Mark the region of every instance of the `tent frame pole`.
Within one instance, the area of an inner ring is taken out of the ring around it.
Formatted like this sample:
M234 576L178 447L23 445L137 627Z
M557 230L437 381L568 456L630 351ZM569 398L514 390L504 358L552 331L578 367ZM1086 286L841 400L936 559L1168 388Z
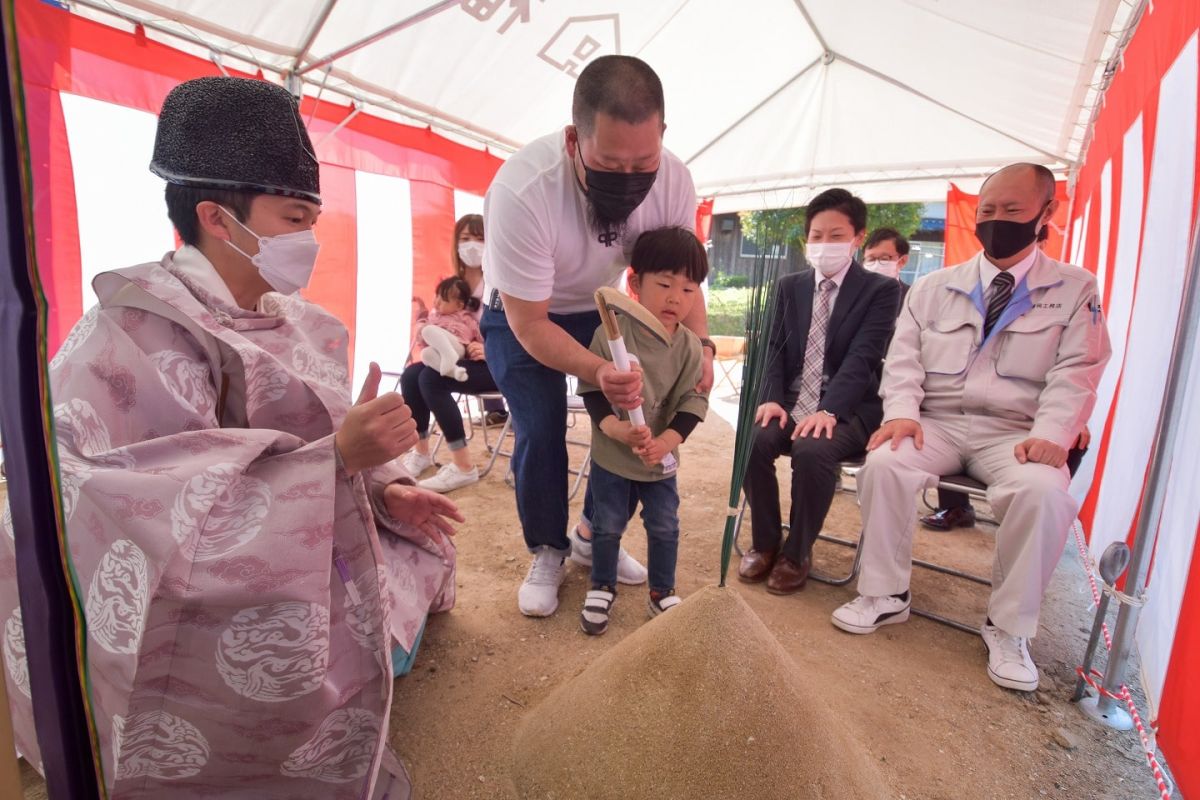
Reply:
M1188 368L1196 360L1200 336L1200 211L1197 210L1182 296L1180 318L1176 328L1166 386L1150 461L1150 468L1139 511L1124 593L1140 601L1134 604L1120 602L1112 649L1105 671L1102 692L1096 697L1081 701L1080 708L1086 715L1109 727L1126 730L1132 727L1132 718L1116 700L1124 682L1135 641L1135 635L1152 554L1162 520L1172 457L1183 431Z
M459 0L441 0L371 35L350 44L324 57L312 62L297 70L296 74L302 75L313 70L322 68L333 63L338 59L371 45L385 38L434 16L451 7L460 5Z
M299 76L298 80L313 86L325 87L321 90L352 101L364 102L402 117L407 125L417 122L475 142L486 147L505 152L515 152L520 146L493 133L471 127L460 121L439 114L436 109L427 108L392 93L382 95L377 87L363 86L347 81L359 91L352 91L339 85L324 85L328 76L318 81L310 76L287 72L278 65L258 59L251 53L239 51L211 43L198 36L174 30L151 19L143 19L105 4L99 0L70 0L73 4L123 20L128 24L142 27L257 68L266 73Z
M299 69L308 55L318 35L324 27L338 0L327 0L304 39L299 52L293 62L292 72Z

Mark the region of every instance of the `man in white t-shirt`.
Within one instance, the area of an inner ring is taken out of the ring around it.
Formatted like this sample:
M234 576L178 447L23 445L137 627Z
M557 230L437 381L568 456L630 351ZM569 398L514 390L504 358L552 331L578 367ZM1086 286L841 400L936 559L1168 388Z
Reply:
M578 376L599 387L615 406L627 409L640 405L641 380L637 372L623 374L587 348L600 322L593 295L597 287L618 285L638 234L664 226L695 227L695 188L685 164L663 148L664 106L661 81L645 62L629 56L603 56L581 72L574 91L571 126L526 145L501 167L485 198L485 309L482 322L487 362L510 407L516 439L513 460L518 510L526 543L535 557L518 597L521 612L532 617L553 615L572 542L567 535L566 374ZM707 333L706 313L700 304L683 323L703 338ZM711 389L713 347L707 341L701 391ZM645 572L625 554L626 566Z

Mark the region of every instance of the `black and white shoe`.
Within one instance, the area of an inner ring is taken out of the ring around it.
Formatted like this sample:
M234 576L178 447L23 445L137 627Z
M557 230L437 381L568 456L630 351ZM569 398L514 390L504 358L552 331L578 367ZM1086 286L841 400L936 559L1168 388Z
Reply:
M835 610L831 620L834 626L850 633L859 634L871 634L881 626L905 622L909 619L911 602L908 592L901 597L889 596L860 596Z
M580 620L581 629L587 634L595 636L604 634L608 627L610 612L616 596L615 588L609 587L604 587L597 589L593 589L587 593Z
M653 618L666 611L678 605L683 601L672 590L664 594L657 596L657 592L651 592L648 601L648 612L650 617Z

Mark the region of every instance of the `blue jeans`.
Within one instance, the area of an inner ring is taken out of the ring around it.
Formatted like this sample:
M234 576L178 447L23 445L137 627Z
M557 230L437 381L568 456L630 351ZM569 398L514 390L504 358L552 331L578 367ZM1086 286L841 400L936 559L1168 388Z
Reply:
M617 564L621 538L632 515L631 507L641 500L641 514L648 540L649 590L664 593L674 589L679 533L678 511L679 499L675 475L656 481L635 481L616 475L593 463L589 479L594 505L592 519L593 533L591 582L596 586L615 586L617 581Z
M518 513L527 547L532 553L547 548L565 556L571 551L567 534L568 512L568 481L566 375L539 362L526 351L510 328L504 312L487 308L482 315L481 330L484 336L486 360L496 383L508 403L515 439L512 461ZM600 321L598 312L590 311L569 315L550 314L549 318L583 346L588 347Z

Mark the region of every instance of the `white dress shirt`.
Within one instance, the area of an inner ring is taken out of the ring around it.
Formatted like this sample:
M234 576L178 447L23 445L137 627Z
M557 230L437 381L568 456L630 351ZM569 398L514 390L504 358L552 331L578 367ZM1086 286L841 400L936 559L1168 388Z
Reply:
M1027 256L1019 262L1006 270L1013 278L1013 284L1014 288L1019 285L1032 266L1039 252L1039 248L1035 246ZM992 283L1001 270L992 263L985 254L980 256L979 263L980 282L985 298Z

